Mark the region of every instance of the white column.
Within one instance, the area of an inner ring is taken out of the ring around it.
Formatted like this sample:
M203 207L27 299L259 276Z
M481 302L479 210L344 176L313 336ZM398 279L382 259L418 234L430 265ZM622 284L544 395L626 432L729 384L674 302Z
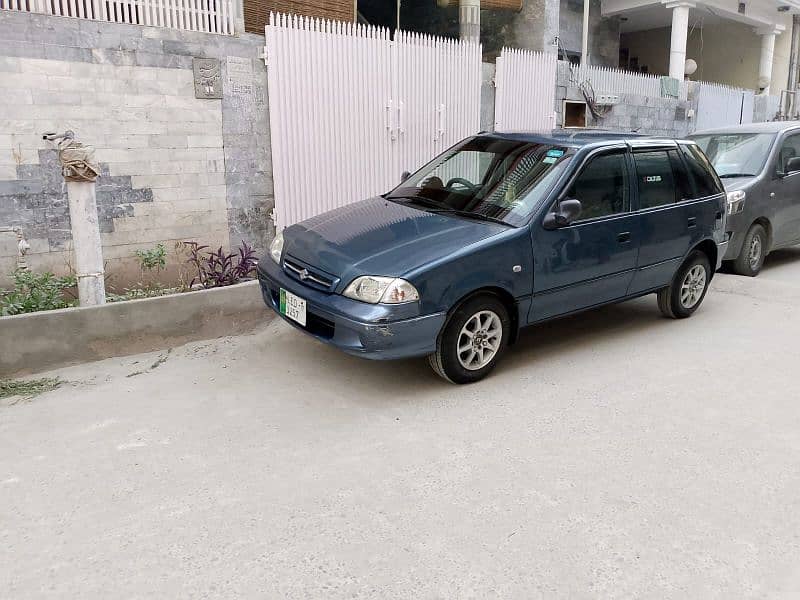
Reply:
M761 94L768 95L770 90L776 35L780 33L782 29L774 28L767 28L765 29L756 29L756 33L761 36L761 46L757 86L761 89Z
M688 33L689 9L695 7L694 2L677 1L679 2L665 2L665 7L672 10L671 40L669 70L669 76L682 81L685 73L686 48Z
M76 182L68 181L66 184L69 204L71 225L75 258L75 268L77 272L79 301L80 306L87 306L105 304L104 268L94 182Z
M480 0L460 0L459 7L460 39L463 40L478 42L480 39Z

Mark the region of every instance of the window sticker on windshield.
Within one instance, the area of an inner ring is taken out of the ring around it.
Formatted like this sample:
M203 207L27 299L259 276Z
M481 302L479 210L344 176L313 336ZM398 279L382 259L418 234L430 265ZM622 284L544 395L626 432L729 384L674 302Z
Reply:
M652 176L645 176L643 180L647 183L660 182L662 181L662 177L659 175L656 175Z
M549 156L542 159L542 161L543 163L548 164L552 164L556 162L556 157L549 157Z
M548 158L558 158L564 155L564 150L552 149L547 151L546 156Z

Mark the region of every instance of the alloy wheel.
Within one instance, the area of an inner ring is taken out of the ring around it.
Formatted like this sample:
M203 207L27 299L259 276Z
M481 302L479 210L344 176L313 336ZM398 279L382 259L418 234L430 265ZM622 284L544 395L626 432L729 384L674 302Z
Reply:
M707 277L705 267L700 264L696 264L688 270L681 285L680 300L683 307L687 309L693 308L701 299L705 289Z
M461 366L472 371L481 369L490 363L500 348L503 332L502 320L494 311L484 310L476 313L466 321L459 334L458 339L457 354Z

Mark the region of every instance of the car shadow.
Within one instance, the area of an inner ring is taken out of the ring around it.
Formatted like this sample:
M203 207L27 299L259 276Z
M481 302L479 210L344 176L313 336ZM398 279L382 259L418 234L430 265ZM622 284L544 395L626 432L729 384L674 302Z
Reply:
M474 386L460 387L448 384L435 375L424 358L392 361L374 361L348 355L328 346L309 339L299 332L292 331L292 339L308 357L313 367L294 366L307 371L303 378L306 382L320 381L346 387L352 391L350 398L357 402L373 405L377 400L401 399L405 402L424 401L439 394L447 397L458 396L477 386L498 385L497 377L524 372L528 375L536 373L543 363L552 364L554 360L569 360L570 356L598 343L606 344L620 338L641 339L642 332L657 331L673 322L661 317L653 295L644 298L588 311L523 329L517 342L507 352L493 375Z
M790 248L785 248L773 251L767 257L762 268L762 272L767 272L800 261L800 247L792 247Z

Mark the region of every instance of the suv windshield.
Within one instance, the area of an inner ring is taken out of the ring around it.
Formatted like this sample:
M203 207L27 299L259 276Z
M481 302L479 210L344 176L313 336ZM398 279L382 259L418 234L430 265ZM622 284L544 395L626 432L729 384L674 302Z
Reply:
M545 195L563 171L571 158L567 148L561 146L477 136L441 155L412 175L386 196L390 200L412 204L424 210L446 212L469 218L502 222L517 227L526 221L532 210Z
M758 175L763 167L776 134L768 133L726 133L724 134L691 136L705 153L721 178L741 177Z

